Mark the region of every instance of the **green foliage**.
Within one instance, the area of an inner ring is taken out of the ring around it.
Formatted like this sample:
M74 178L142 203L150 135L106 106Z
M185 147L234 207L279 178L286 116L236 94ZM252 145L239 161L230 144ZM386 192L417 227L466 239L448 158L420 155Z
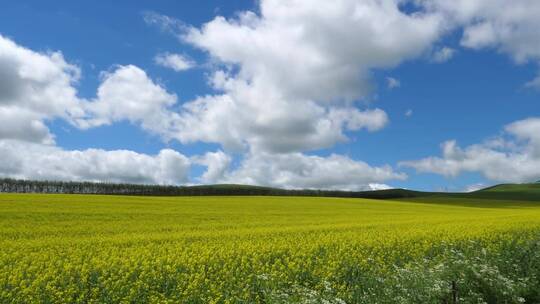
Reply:
M394 189L371 191L347 191L306 189L302 190L295 190L246 185L226 184L211 185L181 186L151 185L82 182L40 181L5 179L0 179L0 193L38 193L61 194L99 194L122 195L167 196L291 196L324 197L362 198L373 199L414 199L423 198L440 200L449 198L462 199L514 200L527 201L540 201L540 184L507 184L495 186L471 193L444 193L415 191L403 189Z
M451 281L456 282L460 303L540 303L540 250L540 206L533 202L496 202L491 207L462 199L459 205L435 200L420 203L336 198L282 197L152 197L14 194L0 194L0 303L329 303L451 303Z
M96 194L129 195L174 196L225 196L229 195L244 196L304 196L327 197L344 197L386 199L394 198L415 197L429 195L429 193L420 192L401 189L395 189L375 191L359 191L315 190L311 189L303 190L293 190L247 185L225 184L212 185L180 186L125 184L84 182L41 181L6 179L0 179L0 193L38 193L61 194Z

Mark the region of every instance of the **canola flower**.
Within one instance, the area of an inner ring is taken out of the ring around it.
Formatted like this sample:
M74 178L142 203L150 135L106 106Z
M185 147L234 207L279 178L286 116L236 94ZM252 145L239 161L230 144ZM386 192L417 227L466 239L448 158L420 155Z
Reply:
M442 303L451 296L449 283L458 282L461 303L521 303L537 299L540 276L540 233L540 207L536 203L482 202L459 200L413 202L328 198L272 197L133 197L112 196L1 194L0 202L0 303L402 303Z

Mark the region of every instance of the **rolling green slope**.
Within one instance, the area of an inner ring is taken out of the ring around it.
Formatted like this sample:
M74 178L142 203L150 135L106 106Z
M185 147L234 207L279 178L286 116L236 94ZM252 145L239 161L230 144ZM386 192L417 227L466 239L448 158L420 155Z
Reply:
M528 184L503 184L494 186L468 193L448 193L426 192L408 192L412 196L399 198L400 200L418 202L428 202L445 203L459 205L463 204L487 207L500 207L508 205L516 206L523 205L529 205L528 203L540 202L540 183L530 183Z
M484 199L503 200L513 200L532 201L536 201L540 202L540 183L531 183L529 184L504 184L498 185L477 191L465 194L467 197L472 198Z
M492 193L494 192L499 193L503 192L508 193L523 193L540 194L540 183L530 183L528 184L502 184L487 188L475 192L488 193Z

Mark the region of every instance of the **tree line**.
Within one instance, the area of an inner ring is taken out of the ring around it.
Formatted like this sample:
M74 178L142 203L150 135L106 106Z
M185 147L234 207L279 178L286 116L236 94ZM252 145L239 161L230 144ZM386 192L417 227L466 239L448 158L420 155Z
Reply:
M160 196L232 196L236 195L241 196L306 196L372 198L377 199L412 197L421 195L421 192L400 189L396 189L373 191L349 191L327 190L295 190L266 187L242 185L208 185L186 186L151 185L119 183L114 183L63 181L24 180L4 178L0 180L0 192L7 193L35 193L58 194L91 194L114 195L137 195Z

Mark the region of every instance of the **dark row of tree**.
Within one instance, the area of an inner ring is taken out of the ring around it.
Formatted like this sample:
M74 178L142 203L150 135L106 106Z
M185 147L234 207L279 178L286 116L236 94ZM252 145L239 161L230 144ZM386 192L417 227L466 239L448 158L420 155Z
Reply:
M152 185L107 183L85 182L41 181L8 179L0 179L0 192L9 193L37 193L60 194L95 194L118 195L137 195L160 196L232 196L236 195L241 196L310 196L335 197L378 198L378 199L393 198L412 197L421 195L423 193L401 189L397 189L374 191L358 191L310 190L292 190L264 187L241 185L211 185L189 186L174 186Z

